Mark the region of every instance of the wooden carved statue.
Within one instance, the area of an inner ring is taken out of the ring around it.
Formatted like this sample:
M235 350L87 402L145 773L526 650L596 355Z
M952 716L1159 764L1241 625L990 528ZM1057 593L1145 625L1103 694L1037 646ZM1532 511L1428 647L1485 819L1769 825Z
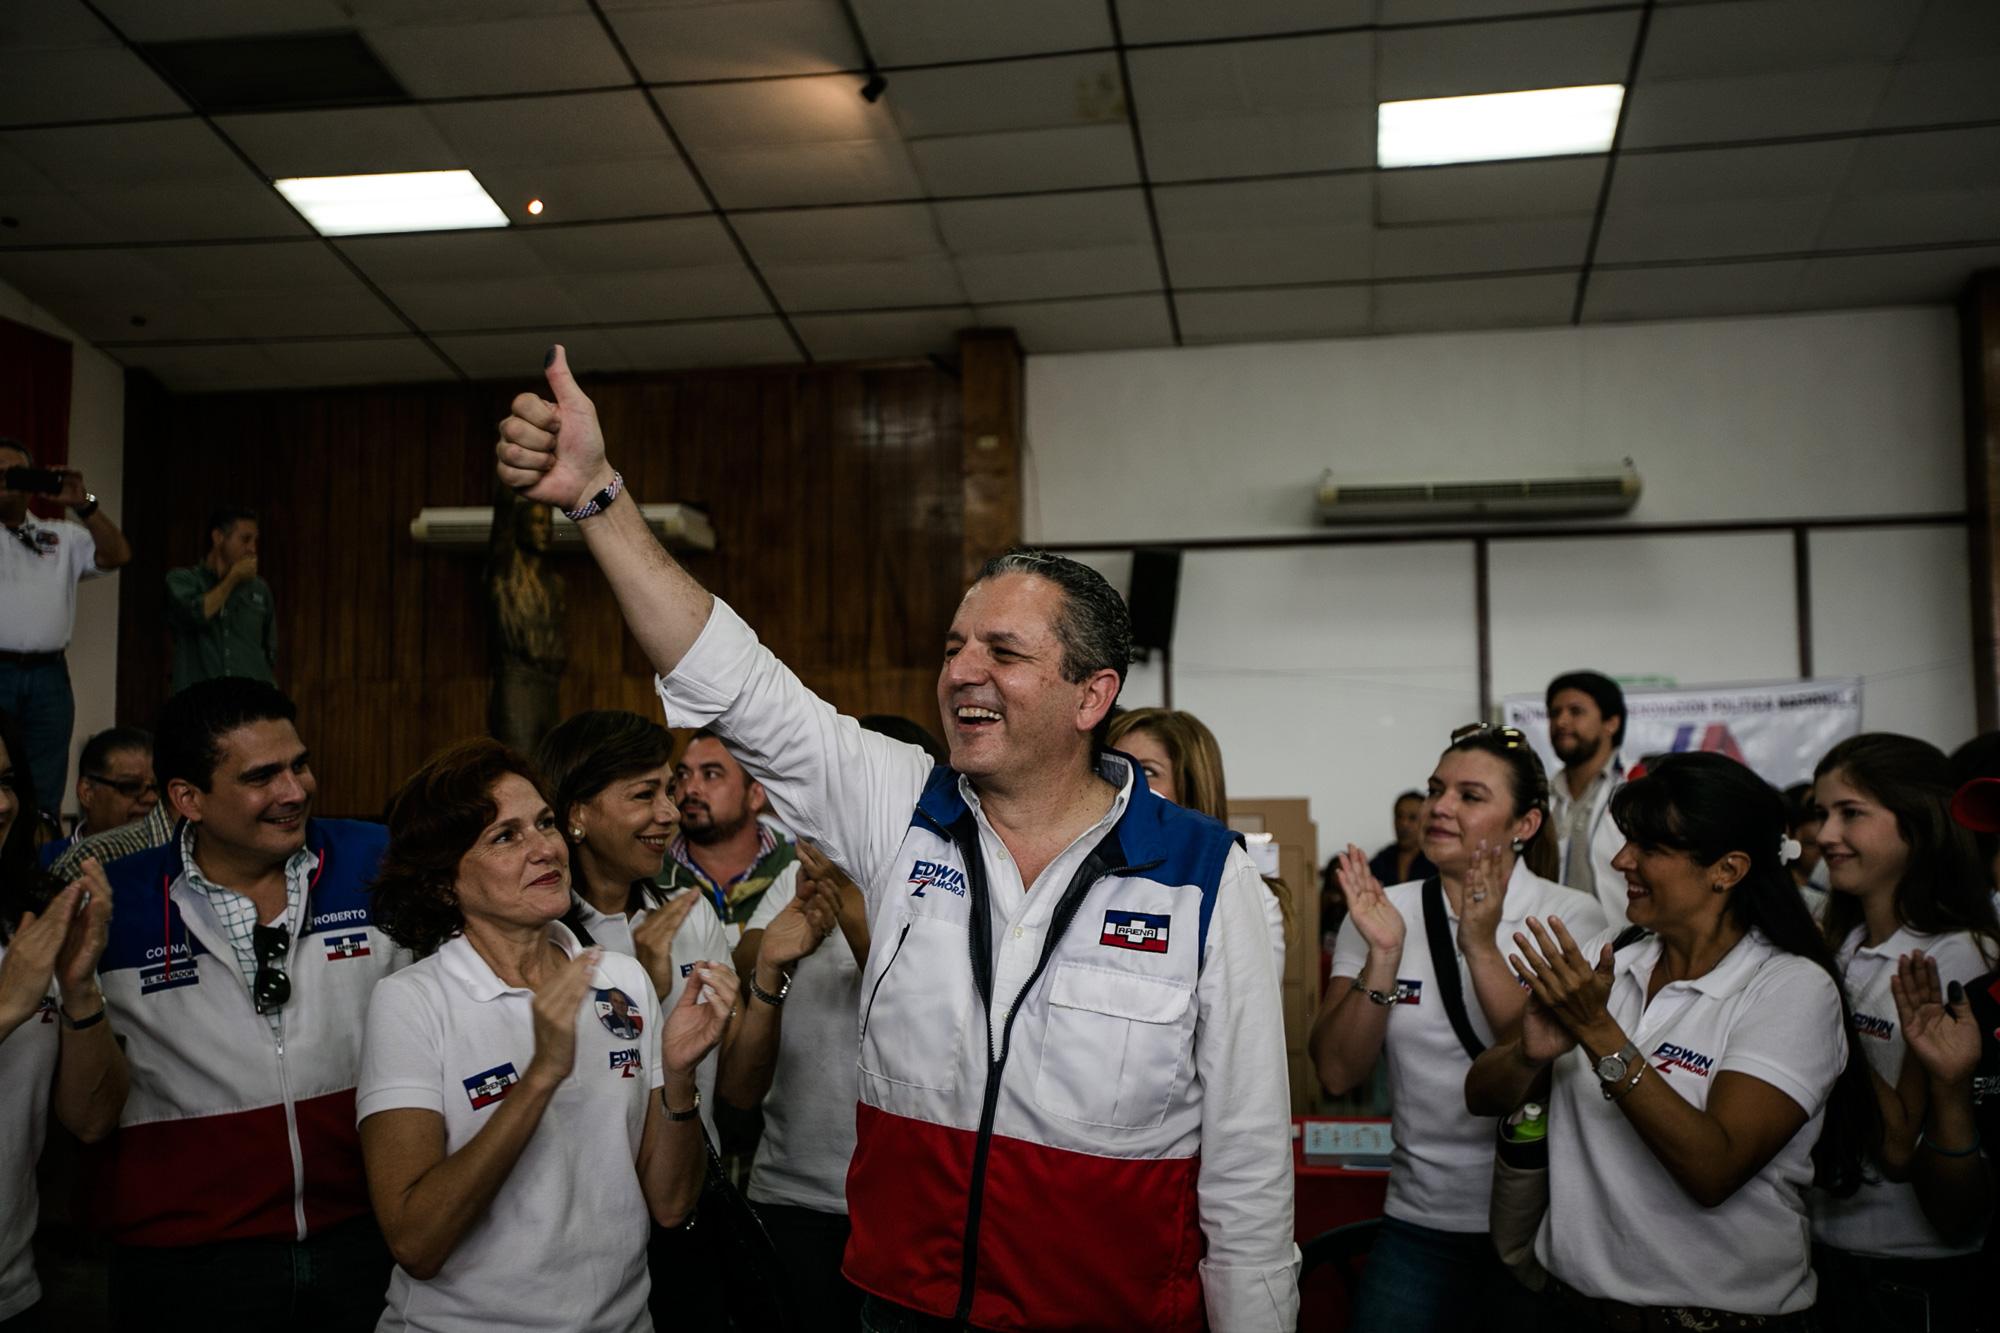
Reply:
M543 736L559 722L559 684L567 659L564 580L545 564L553 533L553 514L547 506L524 501L502 486L496 490L485 581L488 598L491 664L488 722L490 735L525 754L532 755Z

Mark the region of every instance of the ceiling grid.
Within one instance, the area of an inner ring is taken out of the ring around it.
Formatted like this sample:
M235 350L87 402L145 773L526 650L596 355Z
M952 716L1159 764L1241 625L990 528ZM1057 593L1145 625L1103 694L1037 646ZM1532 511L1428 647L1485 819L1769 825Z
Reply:
M2000 263L2000 11L1990 0L1310 0L1017 0L1001 7L918 0L500 0L41 0L0 13L0 44L23 75L0 93L0 277L119 359L186 391L519 373L549 340L571 341L581 367L605 371L947 354L960 327L1010 325L1031 353L1762 313L1949 300L1970 272ZM1372 156L1377 101L1624 79L1629 87L1610 153L1383 171ZM156 44L352 33L407 94L304 108L206 110L146 56ZM506 229L324 240L269 186L276 176L469 168L513 219Z

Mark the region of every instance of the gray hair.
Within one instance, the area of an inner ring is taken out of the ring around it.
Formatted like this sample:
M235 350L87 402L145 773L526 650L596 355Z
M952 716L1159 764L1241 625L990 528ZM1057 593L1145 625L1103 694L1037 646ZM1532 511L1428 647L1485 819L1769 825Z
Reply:
M973 582L977 583L1002 574L1016 573L1037 576L1058 585L1064 596L1053 627L1062 648L1061 672L1066 680L1077 684L1104 668L1117 672L1121 691L1132 656L1132 634L1128 610L1122 597L1095 569L1067 557L1037 548L1016 547L986 561Z

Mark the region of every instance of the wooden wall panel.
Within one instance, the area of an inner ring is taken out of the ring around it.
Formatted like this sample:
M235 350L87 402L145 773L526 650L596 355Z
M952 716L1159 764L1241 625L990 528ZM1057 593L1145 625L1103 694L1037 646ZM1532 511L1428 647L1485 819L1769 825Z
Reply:
M121 580L120 718L149 724L166 692L168 645L162 602L164 572L203 553L206 510L227 498L263 511L262 569L279 606L280 681L298 702L326 814L375 816L399 779L445 742L484 731L488 638L478 553L438 553L414 545L407 526L421 506L490 504L492 431L513 395L536 381L175 397L139 375L128 385L127 506L138 557ZM738 609L800 676L847 712L901 712L937 729L933 688L942 636L958 597L964 514L959 383L946 371L928 365L723 371L582 380L597 403L614 459L641 500L697 502L710 509L719 549L687 558L690 570ZM571 657L560 695L565 713L596 706L656 710L649 669L587 555L555 559L568 584Z

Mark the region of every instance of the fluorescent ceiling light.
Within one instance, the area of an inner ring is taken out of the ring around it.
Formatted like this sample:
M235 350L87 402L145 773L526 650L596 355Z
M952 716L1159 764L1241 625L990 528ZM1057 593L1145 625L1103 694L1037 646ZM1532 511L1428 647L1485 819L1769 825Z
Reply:
M1384 168L1603 152L1610 149L1624 92L1623 85L1612 84L1382 103L1378 109L1378 165Z
M279 179L273 184L323 236L409 232L508 226L507 216L466 169L420 172Z

